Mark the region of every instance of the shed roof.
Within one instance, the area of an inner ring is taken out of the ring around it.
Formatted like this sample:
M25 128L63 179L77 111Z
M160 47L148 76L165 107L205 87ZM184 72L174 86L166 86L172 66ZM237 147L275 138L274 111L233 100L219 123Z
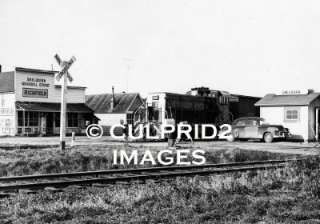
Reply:
M320 93L311 93L309 94L289 95L284 95L268 94L256 103L255 106L306 106L310 105L310 103L320 96Z
M13 71L11 72L4 72L0 73L0 93L10 92L14 92L14 73Z
M111 104L112 94L107 93L107 94L90 95L86 95L86 104L96 113L126 113L130 111L134 111L135 110L137 106L135 102L137 98L141 100L141 105L143 101L138 93L118 93L114 94L115 101L114 104L114 108L115 109L111 110Z

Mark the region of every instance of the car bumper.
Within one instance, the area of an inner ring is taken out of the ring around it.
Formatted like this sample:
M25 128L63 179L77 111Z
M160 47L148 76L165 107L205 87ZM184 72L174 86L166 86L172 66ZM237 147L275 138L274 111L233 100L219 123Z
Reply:
M274 138L288 138L292 135L288 132L279 132L274 134Z

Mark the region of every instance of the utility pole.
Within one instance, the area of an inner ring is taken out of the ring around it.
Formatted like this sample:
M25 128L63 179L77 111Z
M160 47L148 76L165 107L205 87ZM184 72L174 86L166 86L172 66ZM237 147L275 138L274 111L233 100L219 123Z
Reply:
M61 88L61 103L60 124L60 146L61 150L65 150L66 123L67 102L66 96L67 94L68 79L72 83L73 79L69 73L68 71L71 66L76 60L77 59L73 56L69 61L62 61L58 55L57 53L55 56L56 61L57 61L61 68L61 70L56 77L57 81L61 80L61 78L63 78Z
M60 146L61 150L65 150L65 142L66 124L66 118L67 104L66 100L67 88L67 76L65 75L63 75L63 80L61 88L61 104L60 121Z

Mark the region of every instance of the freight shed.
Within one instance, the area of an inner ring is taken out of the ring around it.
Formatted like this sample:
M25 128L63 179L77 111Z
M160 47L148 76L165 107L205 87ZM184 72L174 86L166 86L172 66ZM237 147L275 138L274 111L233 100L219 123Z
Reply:
M268 123L275 124L280 124L289 129L292 139L300 140L309 141L319 140L319 126L320 97L320 93L312 90L308 90L308 92L304 94L297 93L294 91L290 92L290 91L284 93L280 95L272 94L268 94L256 103L256 106L260 108L261 117L265 118Z

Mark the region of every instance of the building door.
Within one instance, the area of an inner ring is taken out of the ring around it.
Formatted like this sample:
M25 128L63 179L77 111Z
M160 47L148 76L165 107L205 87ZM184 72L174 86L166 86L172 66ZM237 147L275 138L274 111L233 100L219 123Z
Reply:
M53 113L47 113L46 120L46 134L49 135L53 135L53 122L54 116L53 118Z

